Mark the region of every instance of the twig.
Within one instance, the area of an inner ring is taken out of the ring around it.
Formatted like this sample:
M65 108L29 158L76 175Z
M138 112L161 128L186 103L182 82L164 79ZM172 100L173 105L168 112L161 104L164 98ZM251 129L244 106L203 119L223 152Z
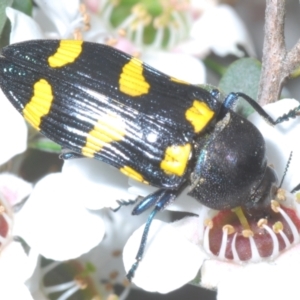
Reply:
M282 87L285 81L300 64L300 39L297 43L288 53L285 46L284 28L285 8L286 0L266 0L265 25L265 35L263 51L262 68L258 97L258 102L262 105L276 101L279 99Z

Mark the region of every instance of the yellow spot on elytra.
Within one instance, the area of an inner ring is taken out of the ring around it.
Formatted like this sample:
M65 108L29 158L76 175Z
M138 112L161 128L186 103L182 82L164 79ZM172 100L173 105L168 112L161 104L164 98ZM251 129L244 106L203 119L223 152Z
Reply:
M195 133L199 133L208 123L212 118L214 115L214 113L208 106L205 102L201 102L197 100L194 100L193 104L190 108L186 110L185 115L186 119L191 123L194 128Z
M183 84L189 85L191 83L189 83L185 81L174 77L170 77L170 79L171 81Z
M94 157L95 153L99 152L104 146L113 142L114 141L118 141L122 140L126 133L125 124L121 117L111 114L107 114L100 117L92 130L88 134L86 140L86 145L82 149L82 155L89 157Z
M61 40L58 48L55 53L48 58L48 62L50 67L55 68L64 66L70 63L72 63L78 58L82 51L82 45L83 41L77 40Z
M40 128L41 118L49 113L53 99L53 95L51 86L45 79L41 79L34 84L33 91L33 96L23 109L23 116L35 129L39 130Z
M167 174L181 176L184 174L190 154L191 150L191 146L190 144L186 144L182 146L175 145L167 147L166 151L165 152L165 156L160 165L161 169Z
M139 59L135 58L131 58L131 60L123 67L122 72L119 79L119 85L120 91L126 94L134 97L135 96L140 96L148 93L150 87L149 83L147 83L145 78L143 75L143 65L141 61Z
M129 166L125 166L121 168L120 169L120 170L123 174L136 180L140 182L142 182L146 184L148 184L148 182L144 180L142 175L141 174L130 167Z

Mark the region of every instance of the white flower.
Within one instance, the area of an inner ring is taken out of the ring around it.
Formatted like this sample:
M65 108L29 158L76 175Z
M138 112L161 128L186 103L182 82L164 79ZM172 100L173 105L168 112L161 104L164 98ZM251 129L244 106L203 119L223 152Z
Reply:
M31 184L30 184L11 174L5 173L0 175L0 206L1 210L0 217L0 249L1 253L0 258L0 270L1 292L1 297L8 300L21 299L31 300L32 298L29 291L25 285L25 282L32 274L36 264L36 256L32 250L27 255L20 242L14 241L13 239L16 235L14 223L18 215L13 212L13 206L19 204L31 191Z
M27 127L25 121L9 102L4 95L2 91L0 91L0 137L1 141L0 160L0 165L6 162L10 159L16 155L25 151L27 146Z
M8 173L1 173L0 176L0 197L1 199L5 199L11 207L18 204L19 203L23 200L31 193L32 189L32 184L29 183L19 178L12 174Z
M142 1L133 4L123 3L114 3L91 0L84 1L92 11L99 14L106 23L111 32L115 37L121 30L123 38L125 32L125 37L133 42L137 50L145 54L148 50L152 51L165 49L179 51L188 54L204 57L213 50L217 55L223 56L231 54L238 56L243 56L243 52L236 46L242 45L250 55L255 55L253 45L248 33L242 21L234 10L228 5L220 5L219 1L213 0L187 1L169 1L159 2L150 6L147 1ZM126 15L122 14L122 9L126 11L131 8L130 14ZM150 38L149 28L152 29L154 37ZM156 8L155 15L150 9ZM116 13L118 16L118 25L115 16Z
M283 238L276 249L277 241L276 234L266 225L262 225L266 232L271 234L266 239L262 239L261 243L265 243L270 257L264 260L258 252L258 247L254 244L245 248L242 253L236 245L237 255L250 251L251 260L260 261L255 263L238 261L237 263L223 258L227 255L226 245L234 244L231 240L226 243L226 235L221 230L221 238L216 238L220 249L218 253L211 253L211 245L213 236L209 236L209 223L203 221L208 218L212 218L217 213L199 204L194 200L193 207L186 207L186 211L192 212L199 217L187 217L179 221L169 224L165 224L161 222L155 222L151 227L149 236L143 259L140 263L133 279L133 283L146 290L164 293L169 292L187 283L195 278L199 269L201 269L201 285L211 289L221 289L217 299L240 299L241 295L246 299L253 299L263 294L272 295L272 299L282 299L282 295L290 288L289 276L285 276L276 287L278 294L274 291L274 282L283 274L295 274L297 266L295 262L300 259L299 251L297 251L300 238L299 231L300 218L298 205L293 198L284 202L280 203L291 211L285 214L282 209L273 218L281 220L273 229ZM266 140L268 163L273 164L281 180L291 151L293 151L293 156L282 187L288 191L292 190L299 182L297 176L293 176L296 172L300 157L298 138L300 119L291 120L273 127L268 124L256 113L249 118L262 132ZM125 246L123 259L127 273L135 261L135 256L140 243L143 227L141 227L130 238ZM274 119L300 104L294 100L286 99L263 107ZM134 184L132 190L143 195L142 187ZM294 283L291 295L296 295L296 283ZM250 284L256 288L249 291L246 287ZM182 210L185 203L181 202L178 208ZM286 228L282 229L279 223L285 223ZM191 203L187 197L187 205ZM287 247L284 251L278 249ZM267 252L262 252L264 256Z
M300 259L299 248L299 236L298 243L283 253L274 260L252 264L235 265L227 262L220 262L212 260L205 261L202 270L202 285L218 289L218 300L224 300L229 298L233 300L238 299L242 296L245 300L257 298L262 299L266 297L275 300L285 297L292 300L298 299L298 285L296 276L295 276ZM296 176L300 160L300 147L298 141L298 135L300 127L299 119L292 120L273 127L265 123L257 114L253 114L249 119L260 129L266 140L268 158L269 162L273 164L278 173L280 180L283 174L291 151L293 151L292 159L285 178L283 182L283 187L289 191L299 184L299 178ZM299 105L299 102L291 99L285 99L264 107L267 112L275 119L295 107ZM255 288L249 288L249 282ZM297 228L299 235L299 224Z
M206 71L204 66L202 62L194 57L183 53L175 53L159 51L150 51L144 53L141 58L149 65L164 73L192 84L201 84L205 83L206 79Z
M134 284L143 289L152 292L168 293L180 287L193 280L196 276L204 260L207 256L198 245L194 244L187 239L185 235L188 232L192 231L193 233L197 232L197 220L190 220L186 223L183 221L180 228L177 228L176 224L170 224L156 220L153 221L149 234L146 248L143 259L139 265L132 280ZM140 244L144 226L142 226L130 237L124 249L123 258L126 271L129 271L135 259ZM186 232L183 233L182 227L185 227Z
M30 17L23 13L19 11L9 7L7 7L6 10L7 17L9 18L11 24L10 43L11 44L28 40L33 39L41 39L43 38L43 34L40 28L36 22Z
M105 229L105 225L102 220L102 213L91 212L89 209L98 210L104 208L118 208L120 204L116 201L119 200L130 202L136 200L136 195L128 192L128 178L116 169L102 162L89 159L75 159L66 162L62 173L50 174L39 181L35 186L29 198L18 215L18 219L16 225L16 232L25 239L28 244L37 252L45 257L57 260L63 260L75 258L89 251L100 243L104 237Z
M56 38L69 38L73 37L74 30L78 29L82 27L84 22L83 17L80 11L80 0L53 0L49 1L45 0L38 0L34 2L38 5L39 10L35 10L37 20L40 21L39 23L49 37ZM45 17L54 26L56 30L48 31L47 24Z
M100 217L88 211L82 204L85 197L89 196L85 193L84 186L79 190L70 178L60 173L55 173L47 176L40 180L35 186L29 198L20 212L16 224L16 232L25 239L31 248L45 257L57 260L64 260L77 257L95 247L103 238L105 231L103 222Z
M65 162L62 172L65 178L71 181L72 186L77 188L78 201L88 208L94 210L104 208L103 207L117 209L119 206L117 200L121 200L126 202L130 202L136 200L136 195L129 192L128 190L129 186L128 181L128 177L123 174L118 170L107 164L100 161L87 158L83 158L81 159L72 159Z
M61 293L60 297L70 297L76 293L81 293L88 294L98 299L96 295L102 299L107 299L115 293L114 288L114 284L123 285L124 289L119 299L125 299L131 287L125 277L125 272L122 261L122 250L125 243L136 227L144 222L146 216L141 216L132 218L131 214L131 207L123 207L118 213L108 210L102 210L100 213L105 225L106 232L105 237L99 245L77 259L63 262L53 261L49 261L46 265L39 262L34 274L30 281L30 289L36 300L45 299L53 294ZM55 276L55 274L63 274L56 282L49 283L44 279ZM89 232L93 232L98 233L98 228L91 228ZM63 272L66 268L69 272Z
M25 281L31 276L33 269L34 264L33 263L25 252L23 248L20 244L21 243L13 242L6 247L1 251L0 262L1 297L4 299L13 300L17 299L32 300L33 299L28 289L25 284Z
M243 46L250 56L255 56L254 48L250 37L243 23L236 13L233 8L227 5L218 5L216 6L212 6L205 10L201 16L194 22L190 32L189 39L180 44L176 47L176 51L181 51L188 54L202 57L207 55L211 51L220 56L225 56L231 54L241 57L245 55L238 47L238 45Z
M132 206L122 207L117 213L110 210L102 210L102 217L105 223L106 235L102 242L88 253L81 256L79 260L83 262L91 262L96 268L95 276L103 282L114 284L122 284L127 283L125 279L126 272L125 271L122 260L122 252L125 244L130 236L136 228L144 223L147 217L147 214L136 216L131 216Z

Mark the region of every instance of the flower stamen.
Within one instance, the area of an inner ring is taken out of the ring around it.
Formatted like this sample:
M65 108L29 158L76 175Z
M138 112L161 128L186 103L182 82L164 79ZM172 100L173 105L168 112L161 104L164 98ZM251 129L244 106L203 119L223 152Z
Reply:
M235 233L231 244L231 249L233 256L233 260L237 262L240 261L240 258L239 258L236 246L236 243L237 233Z
M276 234L280 234L285 244L286 248L290 246L291 244L288 238L284 232L283 229L284 229L283 226L282 222L278 222L280 221L276 222L273 226L273 230Z
M279 213L278 207L279 209L280 205L276 200L271 200L271 208L275 213Z
M224 225L222 231L223 229L223 233L222 240L220 250L218 256L221 259L225 259L225 255L226 251L227 241L228 235L234 233L234 228L230 225Z
M262 226L267 225L268 222L267 219L262 219L264 218L260 219L257 223L258 228L259 227L264 227Z
M253 237L254 235L253 231L249 229L244 229L246 230L242 230L242 235L247 238Z
M208 251L207 252L211 253L210 249L209 240L209 233L210 231L213 227L213 221L209 219L208 219L204 221L205 228L204 235L203 244L204 248Z
M278 210L282 216L288 224L292 232L293 236L293 243L295 243L299 241L299 234L297 229L295 225L291 219L285 211L284 211L279 205Z
M258 251L257 245L256 244L252 235L249 235L249 239L251 252L252 256L252 260L256 260L255 261L259 260L261 256L260 255Z
M275 234L273 230L271 230L271 228L266 225L263 225L263 228L268 232L271 237L273 244L273 250L271 256L272 257L276 257L279 253L279 243L278 239Z
M281 205L277 200L272 200L268 207L264 206L261 208L250 208L238 207L231 210L226 210L215 212L215 216L211 219L206 221L206 227L204 231L204 241L203 245L207 252L222 260L245 261L257 262L266 259L274 259L284 250L300 240L300 222L299 213L295 202L290 202L291 199L284 196L286 206ZM281 193L279 195L285 195L285 192Z
M284 189L280 188L277 190L276 197L276 199L279 201L286 201L286 191Z

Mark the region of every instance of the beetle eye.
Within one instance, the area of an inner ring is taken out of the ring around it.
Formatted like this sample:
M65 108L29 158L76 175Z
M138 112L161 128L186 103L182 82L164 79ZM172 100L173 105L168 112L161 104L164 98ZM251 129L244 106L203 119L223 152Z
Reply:
M253 193L250 201L244 204L249 208L253 207L256 209L265 209L263 208L269 206L272 199L275 199L278 189L278 178L276 173L274 169L268 166L266 169L265 173L261 182L259 186Z

